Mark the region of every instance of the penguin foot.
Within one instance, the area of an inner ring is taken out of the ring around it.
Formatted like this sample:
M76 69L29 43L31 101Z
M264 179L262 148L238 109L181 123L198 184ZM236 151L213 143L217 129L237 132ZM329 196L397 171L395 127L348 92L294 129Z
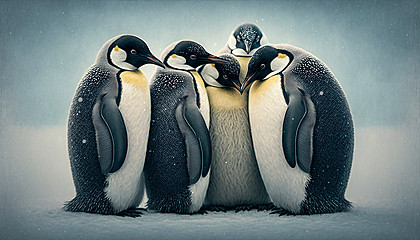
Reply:
M201 215L207 214L209 213L205 210L207 209L201 208L200 210L194 213L190 213L190 215L200 214Z
M227 209L225 207L221 206L206 206L202 209L209 211L222 212L227 212Z
M122 211L116 214L116 215L124 217L128 216L129 217L135 218L137 217L141 217L141 214L144 214L140 211L147 211L146 209L142 208L130 208L132 209L128 209L124 211Z
M279 214L279 216L287 215L288 216L295 216L296 214L289 211L285 209L281 208L274 208L270 214Z
M275 205L272 203L268 203L270 204L264 204L256 206L258 212L259 211L267 211L275 209Z
M249 211L255 208L254 206L250 205L245 205L241 206L237 206L235 209L235 213L237 213L241 211Z

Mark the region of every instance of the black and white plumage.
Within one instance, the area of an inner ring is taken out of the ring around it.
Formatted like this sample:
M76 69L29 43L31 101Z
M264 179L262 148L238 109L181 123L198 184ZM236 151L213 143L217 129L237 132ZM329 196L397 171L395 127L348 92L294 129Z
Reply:
M64 209L69 211L136 216L140 213L134 209L142 202L144 190L143 167L145 158L150 119L150 93L147 80L142 72L138 68L145 64L150 63L163 66L161 62L151 54L145 42L136 36L130 35L119 35L106 42L98 53L95 63L89 69L78 85L71 104L68 121L68 149L72 173L76 191L76 197L65 204Z
M250 23L243 23L236 27L229 36L226 44L223 48L219 50L218 54L233 54L239 62L240 66L240 72L239 79L242 84L246 75L249 61L254 53L262 46L268 44L268 41L266 36L260 29L257 25Z
M266 36L260 29L259 27L254 24L250 23L243 23L236 27L234 31L229 35L228 40L224 48L220 49L218 54L222 54L227 53L235 55L235 56L250 57L256 52L258 48L268 43Z
M162 54L162 59L167 68L156 72L151 82L151 96L152 108L150 133L145 167L146 187L148 198L148 208L163 212L190 213L197 212L202 207L208 186L211 156L211 146L208 132L209 120L209 105L204 83L200 75L194 70L199 66L208 63L214 63L226 61L210 54L199 44L193 41L184 40L171 44Z
M354 139L354 130L351 112L343 90L333 74L324 63L311 54L299 48L290 45L282 44L264 46L257 51L250 61L246 79L242 86L241 92L252 83L249 92L249 110L251 130L254 147L260 171L270 198L277 207L282 208L278 213L306 214L329 213L347 211L351 208L351 204L344 196L350 172L353 155Z
M208 86L206 88L209 97L210 107L210 136L212 144L212 160L211 167L212 171L205 204L207 209L224 210L232 209L239 210L249 210L253 208L260 208L267 207L270 201L259 172L252 144L251 135L248 118L248 94L241 95L239 91L241 84L239 80L240 67L239 63L232 54L224 54L219 56L229 61L229 64L208 64L203 67L200 72Z

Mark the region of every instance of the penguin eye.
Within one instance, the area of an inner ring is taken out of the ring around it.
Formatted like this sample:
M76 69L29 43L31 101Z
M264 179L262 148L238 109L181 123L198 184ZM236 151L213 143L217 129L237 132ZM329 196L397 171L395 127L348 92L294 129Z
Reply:
M241 37L238 35L237 35L236 39L239 43L241 41Z
M130 54L137 54L137 51L134 49L133 48L130 52L132 53Z
M257 36L256 35L255 42L259 42L260 38L261 37Z
M260 69L264 69L265 68L265 64L261 64L260 67Z
M222 77L227 80L228 78L228 76L227 75L223 75Z
M196 55L190 55L190 59L192 60L196 60L197 56L196 58Z

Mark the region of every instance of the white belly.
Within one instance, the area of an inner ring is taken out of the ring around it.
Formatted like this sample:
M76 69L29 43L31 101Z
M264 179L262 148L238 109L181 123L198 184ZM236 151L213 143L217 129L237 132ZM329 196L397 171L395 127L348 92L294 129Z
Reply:
M292 212L296 213L300 211L302 201L306 198L306 185L310 177L307 173L303 172L298 166L291 168L288 164L285 158L282 145L283 120L287 109L287 105L284 99L279 76L277 75L263 82L257 81L250 87L249 110L251 130L255 152L260 172L270 198L277 207L282 207Z
M192 213L198 211L202 206L204 202L209 182L210 170L208 174L205 178L200 177L197 183L190 185L189 189L191 193L191 205L189 211ZM203 80L202 80L200 75L196 72L191 72L195 78L197 85L198 91L200 95L200 111L203 117L206 124L207 128L209 128L210 120L210 110L208 98L207 93L205 89Z
M107 196L111 201L117 212L122 211L128 208L135 208L140 204L143 198L144 190L144 182L143 169L147 145L150 123L151 112L150 99L150 92L148 86L139 87L122 81L122 93L119 108L125 123L128 136L128 148L125 160L121 168L117 171L107 175L108 186L105 190Z

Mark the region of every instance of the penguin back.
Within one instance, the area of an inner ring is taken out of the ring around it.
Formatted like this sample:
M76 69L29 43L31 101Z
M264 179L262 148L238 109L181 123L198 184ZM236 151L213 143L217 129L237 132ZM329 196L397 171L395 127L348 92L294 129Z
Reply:
M190 193L188 187L189 183L189 179L186 156L186 147L175 116L175 112L178 105L185 95L194 95L191 75L182 71L170 70L158 70L152 80L151 87L151 123L149 136L148 149L144 168L146 180L146 187L148 198L148 207L163 212L168 212L187 213L191 202Z

